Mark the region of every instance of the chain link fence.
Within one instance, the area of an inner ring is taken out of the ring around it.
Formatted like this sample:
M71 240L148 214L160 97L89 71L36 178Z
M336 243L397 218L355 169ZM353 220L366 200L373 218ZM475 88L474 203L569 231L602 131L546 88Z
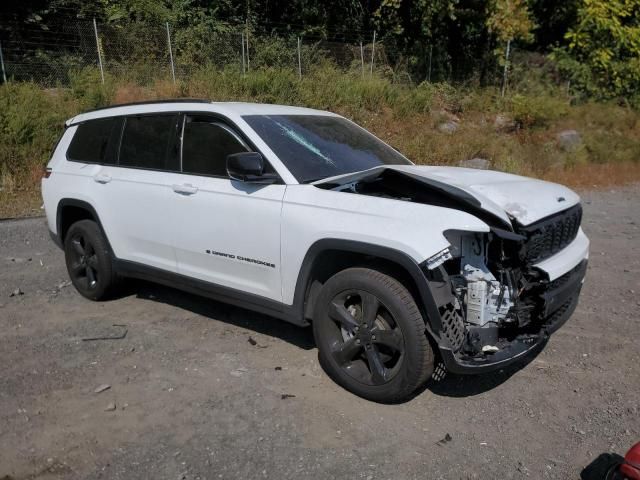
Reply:
M69 85L72 73L86 67L99 67L103 78L109 76L145 84L161 79L186 80L197 70L205 66L223 70L229 68L241 70L246 73L263 68L288 68L302 76L312 68L325 62L330 62L340 68L361 72L363 76L378 71L389 73L399 80L410 79L406 73L399 73L406 64L401 53L383 42L376 40L374 32L355 32L346 39L344 34L337 38L295 32L277 25L248 25L217 24L215 28L197 25L184 29L177 29L168 24L152 24L140 22L107 22L70 17L64 21L26 23L0 19L0 57L3 78L16 81L32 81L46 88Z

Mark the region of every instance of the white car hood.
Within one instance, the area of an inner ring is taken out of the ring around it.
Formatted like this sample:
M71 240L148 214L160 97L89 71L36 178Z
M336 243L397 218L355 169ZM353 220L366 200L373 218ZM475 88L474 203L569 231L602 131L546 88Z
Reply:
M436 182L458 188L470 195L480 202L482 208L509 223L514 219L524 226L528 225L579 203L580 199L576 193L564 186L548 182L496 171L454 167L405 165L399 166L389 166L377 167L368 171L373 173L378 170L391 169L427 179ZM340 178L334 177L316 183L322 183Z

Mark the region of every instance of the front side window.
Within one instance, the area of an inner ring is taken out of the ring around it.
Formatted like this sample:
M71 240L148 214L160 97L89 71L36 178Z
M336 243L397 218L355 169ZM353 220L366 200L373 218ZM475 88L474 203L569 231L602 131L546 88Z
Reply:
M171 171L179 171L179 158L176 137L179 115L151 115L126 117L120 150L119 161L119 166Z
M245 152L250 150L240 137L227 126L211 117L201 116L187 116L185 119L182 150L182 173L227 177L226 164L226 157L230 154Z
M67 154L69 160L91 163L114 164L116 160L117 142L118 144L121 127L121 119L114 117L109 118L92 120L79 124L71 142Z
M405 157L370 133L344 118L325 115L251 115L242 117L275 153L299 182L305 183L333 176L360 171L383 165L408 165L412 164Z

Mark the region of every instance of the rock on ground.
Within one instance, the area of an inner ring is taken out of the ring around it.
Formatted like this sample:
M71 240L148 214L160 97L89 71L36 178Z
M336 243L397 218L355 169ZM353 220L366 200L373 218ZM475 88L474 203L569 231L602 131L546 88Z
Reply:
M573 152L579 149L582 145L582 140L581 136L578 131L574 130L565 130L557 134L557 143L559 148L564 151L569 152Z
M481 158L474 158L472 159L460 161L458 165L461 167L479 169L485 170L490 168L491 164L490 164L489 160Z

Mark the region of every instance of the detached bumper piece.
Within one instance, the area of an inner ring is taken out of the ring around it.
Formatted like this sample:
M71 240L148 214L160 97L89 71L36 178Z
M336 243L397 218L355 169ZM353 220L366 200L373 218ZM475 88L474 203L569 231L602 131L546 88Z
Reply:
M578 303L579 296L587 266L586 259L569 272L555 280L546 284L545 288L537 294L537 315L527 327L515 329L511 331L501 329L498 335L499 339L495 346L499 349L495 353L472 356L465 355L463 351L454 352L450 347L441 345L439 349L446 368L449 372L457 374L474 374L492 371L514 363L528 357L540 351L548 340L550 335L559 329L573 313ZM442 324L445 329L447 324Z

